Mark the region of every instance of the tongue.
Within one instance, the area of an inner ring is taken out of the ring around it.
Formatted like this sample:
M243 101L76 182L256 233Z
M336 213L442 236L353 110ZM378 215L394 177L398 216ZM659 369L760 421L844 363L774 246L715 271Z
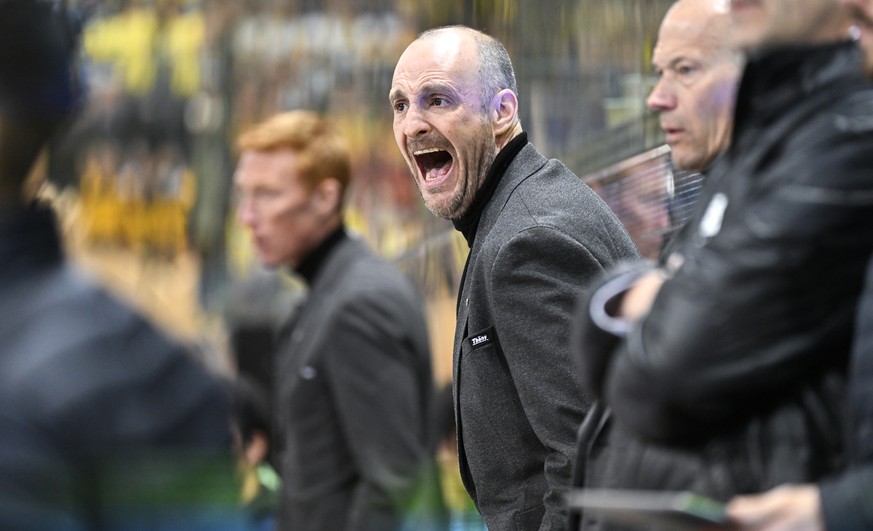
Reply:
M433 180L444 177L451 171L452 165L451 161L445 161L447 162L440 163L436 165L428 171L427 176L427 180Z

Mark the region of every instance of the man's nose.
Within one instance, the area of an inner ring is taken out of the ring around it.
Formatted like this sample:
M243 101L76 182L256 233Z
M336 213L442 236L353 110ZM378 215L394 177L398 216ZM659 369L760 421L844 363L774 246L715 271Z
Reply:
M244 226L250 228L254 226L256 219L255 210L253 206L253 200L242 198L237 202L237 220Z
M666 82L661 78L656 84L650 93L646 101L647 105L651 110L658 111L669 110L676 107L676 97L674 92L668 87Z
M422 136L430 131L430 124L426 119L420 106L412 104L404 115L404 135L409 138L416 138Z

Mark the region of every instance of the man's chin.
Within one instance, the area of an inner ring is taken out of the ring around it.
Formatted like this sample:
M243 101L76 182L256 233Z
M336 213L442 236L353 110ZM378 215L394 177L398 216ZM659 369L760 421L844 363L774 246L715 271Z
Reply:
M673 167L681 171L697 171L696 169L699 165L698 157L692 156L674 148L672 152L672 157Z
M438 207L425 204L426 208L430 211L432 215L439 218L449 220L453 220L452 216L450 212L443 208Z
M275 259L261 255L258 257L258 261L261 266L262 267L269 270L273 270L278 269L281 265Z
M425 207L435 216L444 219L451 219L450 214L450 205L446 202L444 198L435 195L431 195L420 189L420 193Z
M425 201L426 208L435 216L439 218L451 221L459 219L463 216L464 212L458 206L444 203L431 202Z

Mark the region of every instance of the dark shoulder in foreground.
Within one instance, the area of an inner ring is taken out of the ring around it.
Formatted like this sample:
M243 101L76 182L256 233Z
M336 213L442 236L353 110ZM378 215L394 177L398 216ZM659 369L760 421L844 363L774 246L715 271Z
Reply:
M16 398L16 404L29 410L29 415L73 439L90 439L90 443L113 445L119 442L173 441L229 447L229 429L227 425L226 395L217 380L206 372L187 350L169 339L130 307L106 292L73 268L62 266L34 281L31 299L23 302L17 315L17 326L3 334L4 351L2 380L4 392Z

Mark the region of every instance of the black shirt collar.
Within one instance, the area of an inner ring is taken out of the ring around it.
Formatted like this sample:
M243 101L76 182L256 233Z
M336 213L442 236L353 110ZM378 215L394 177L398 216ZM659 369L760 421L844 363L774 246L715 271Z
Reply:
M455 228L464 235L469 247L472 248L479 222L482 212L492 197L497 186L508 167L528 141L526 132L522 132L511 140L497 155L488 172L487 176L476 194L475 198L468 211L460 218L452 221Z
M344 240L347 236L345 228L342 223L338 228L326 237L310 254L306 256L295 270L305 281L308 285L312 285L315 277L321 268L327 257L340 241Z

